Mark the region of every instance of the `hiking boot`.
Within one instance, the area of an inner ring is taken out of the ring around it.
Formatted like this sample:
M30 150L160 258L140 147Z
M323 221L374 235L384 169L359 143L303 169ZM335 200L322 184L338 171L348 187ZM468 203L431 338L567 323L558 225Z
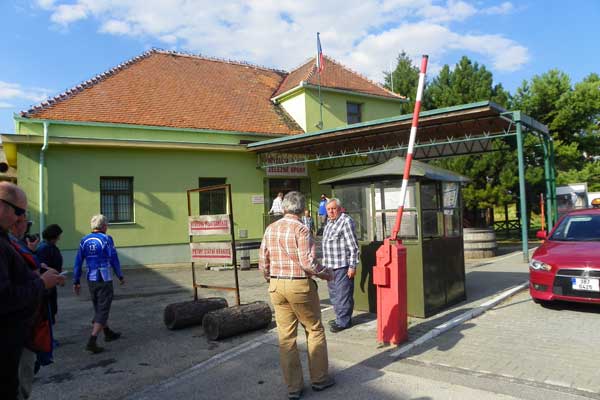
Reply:
M113 331L110 328L106 327L108 328L104 328L105 342L110 342L119 339L121 335L121 333Z
M302 396L303 390L301 389L302 390L292 392L288 392L288 399L291 400L297 400L301 398Z
M104 348L97 345L96 338L96 337L91 336L86 346L85 350L93 354L97 354L103 352Z
M337 333L347 329L351 327L351 324L346 327L342 327L337 324L338 323L334 323L330 325L330 332L335 333Z
M334 385L335 385L335 381L332 377L328 377L327 379L322 382L312 384L312 389L315 391L322 391Z

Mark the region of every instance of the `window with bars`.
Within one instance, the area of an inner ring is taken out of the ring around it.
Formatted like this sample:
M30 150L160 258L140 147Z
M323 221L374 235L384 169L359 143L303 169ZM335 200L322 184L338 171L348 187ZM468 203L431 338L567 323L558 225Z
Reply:
M200 202L200 215L217 215L226 213L226 193L225 189L220 189L204 192L200 192L199 200ZM199 178L199 188L217 185L221 185L226 183L226 178Z
M133 177L100 177L101 213L107 217L110 222L133 222Z
M347 102L347 123L350 124L360 123L361 121L361 104L349 102Z

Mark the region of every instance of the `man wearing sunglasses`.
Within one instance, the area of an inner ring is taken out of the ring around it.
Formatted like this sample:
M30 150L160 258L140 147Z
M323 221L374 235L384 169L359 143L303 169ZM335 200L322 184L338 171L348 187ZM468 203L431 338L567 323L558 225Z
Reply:
M0 182L0 352L0 399L16 399L19 382L18 377L19 360L25 344L25 338L30 328L29 323L46 289L64 283L65 278L52 269L40 275L29 268L25 261L17 252L10 243L7 231L20 220L24 220L27 206L27 199L25 193L14 184L7 182Z

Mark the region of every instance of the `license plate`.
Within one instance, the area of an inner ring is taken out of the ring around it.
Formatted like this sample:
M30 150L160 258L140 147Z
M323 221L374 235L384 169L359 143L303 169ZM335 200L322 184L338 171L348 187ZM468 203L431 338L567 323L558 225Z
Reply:
M600 282L598 279L580 278L571 278L572 286L573 289L576 290L589 291L600 292Z

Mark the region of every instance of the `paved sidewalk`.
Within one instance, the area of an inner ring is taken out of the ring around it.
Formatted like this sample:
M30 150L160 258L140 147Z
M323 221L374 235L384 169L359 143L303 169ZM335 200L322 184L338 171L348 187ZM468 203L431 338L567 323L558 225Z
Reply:
M285 389L279 368L274 325L267 329L213 343L204 337L201 326L169 332L162 323L162 311L167 304L191 299L191 274L189 266L169 267L126 270L127 285L115 288L116 297L111 316L112 325L124 332L123 339L106 344L107 351L98 356L87 355L82 351L89 329L90 303L84 298L76 298L63 289L60 294L59 322L57 326L57 336L64 344L57 352L57 364L42 369L35 382L33 399L117 398L140 399L178 398L217 399L285 399ZM474 338L480 341L477 349L482 359L494 359L496 348L479 344L495 340L496 333L491 330L475 330L483 316L470 321L423 344L407 355L395 356L396 346L382 347L376 342L376 321L374 315L356 312L354 328L335 334L327 332L330 362L339 385L321 394L312 393L307 384L306 398L450 399L524 398L537 399L542 393L546 399L581 399L580 392L542 381L543 387L534 389L533 383L524 380L506 383L497 372L463 369L460 362L471 363L453 351ZM528 271L520 253L467 263L467 301L429 319L409 318L409 344L434 328L472 311L505 290L518 286L528 279ZM257 270L240 271L241 302L268 300L266 284ZM208 271L197 269L197 282L222 286L233 282L233 271ZM329 308L326 284L319 284L324 321L333 318L333 311ZM224 296L232 306L235 300L231 292L201 290L202 297ZM481 332L481 337L467 336L466 332ZM299 333L300 348L304 350L303 335ZM510 355L517 364L521 356ZM447 352L434 355L437 350Z

